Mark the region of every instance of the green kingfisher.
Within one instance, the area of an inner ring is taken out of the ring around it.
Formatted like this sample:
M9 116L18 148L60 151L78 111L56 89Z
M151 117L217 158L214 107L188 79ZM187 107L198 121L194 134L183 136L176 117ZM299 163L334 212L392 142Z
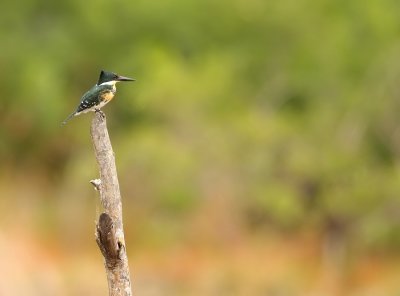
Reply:
M100 109L113 99L116 92L116 83L122 81L135 81L135 79L130 78L118 75L112 72L109 72L102 70L100 74L99 79L96 85L94 86L82 96L81 101L79 105L76 110L72 113L64 120L62 124L64 125L73 117L91 111L97 112L101 112Z

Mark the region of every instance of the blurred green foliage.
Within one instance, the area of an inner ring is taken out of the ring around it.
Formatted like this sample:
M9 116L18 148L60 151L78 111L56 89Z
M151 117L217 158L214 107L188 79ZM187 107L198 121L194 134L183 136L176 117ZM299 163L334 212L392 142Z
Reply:
M307 229L322 231L339 230L366 248L399 246L400 134L398 118L400 111L399 89L400 69L400 2L391 0L368 1L298 0L270 1L254 0L152 1L16 1L4 0L0 20L0 80L2 99L0 106L0 155L4 174L43 175L53 195L60 188L68 195L69 186L96 174L89 136L90 114L77 118L61 129L60 123L76 106L82 93L94 84L101 68L137 78L137 83L119 85L117 97L106 109L126 203L139 212L154 213L175 222L188 216L204 203L223 198L229 200L227 210L248 230L261 232L267 227L288 231ZM80 197L89 191L76 186L73 193Z

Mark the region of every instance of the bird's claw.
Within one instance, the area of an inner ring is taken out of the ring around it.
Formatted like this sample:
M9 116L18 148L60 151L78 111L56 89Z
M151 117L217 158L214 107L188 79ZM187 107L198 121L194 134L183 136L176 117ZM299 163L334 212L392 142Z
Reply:
M101 119L105 119L105 117L106 117L104 112L99 109L95 109L95 113L101 114L99 115L103 118Z

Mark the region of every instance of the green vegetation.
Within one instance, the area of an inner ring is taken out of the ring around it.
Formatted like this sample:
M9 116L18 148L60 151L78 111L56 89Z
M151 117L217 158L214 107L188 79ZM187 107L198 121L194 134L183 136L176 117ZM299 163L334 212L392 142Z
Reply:
M36 184L20 194L37 205L31 209L39 218L38 227L67 223L68 217L60 215L67 203L72 208L83 207L77 214L92 213L93 201L84 197L94 195L86 182L97 174L89 137L90 114L76 118L62 128L59 124L76 106L82 93L94 84L101 68L138 79L134 84L119 85L117 98L105 108L116 155L124 198L127 223L141 221L129 231L154 235L153 240L173 240L185 227L184 222L209 205L214 205L246 232L262 234L268 229L292 232L313 231L317 233L339 232L356 248L364 250L384 250L399 247L400 176L400 98L399 93L400 53L400 3L392 0L368 1L291 0L277 1L246 0L160 1L13 1L5 0L1 14L0 78L2 101L0 108L0 152L5 200L15 200L7 194L19 179Z

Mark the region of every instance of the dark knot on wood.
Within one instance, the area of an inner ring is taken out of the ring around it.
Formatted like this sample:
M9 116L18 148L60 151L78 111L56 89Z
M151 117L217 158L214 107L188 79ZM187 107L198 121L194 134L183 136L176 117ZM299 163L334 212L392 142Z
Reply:
M108 268L113 269L119 264L120 260L120 250L122 246L119 242L116 233L115 227L112 218L106 213L102 213L99 218L98 223L96 227L96 241L105 259L106 264Z

